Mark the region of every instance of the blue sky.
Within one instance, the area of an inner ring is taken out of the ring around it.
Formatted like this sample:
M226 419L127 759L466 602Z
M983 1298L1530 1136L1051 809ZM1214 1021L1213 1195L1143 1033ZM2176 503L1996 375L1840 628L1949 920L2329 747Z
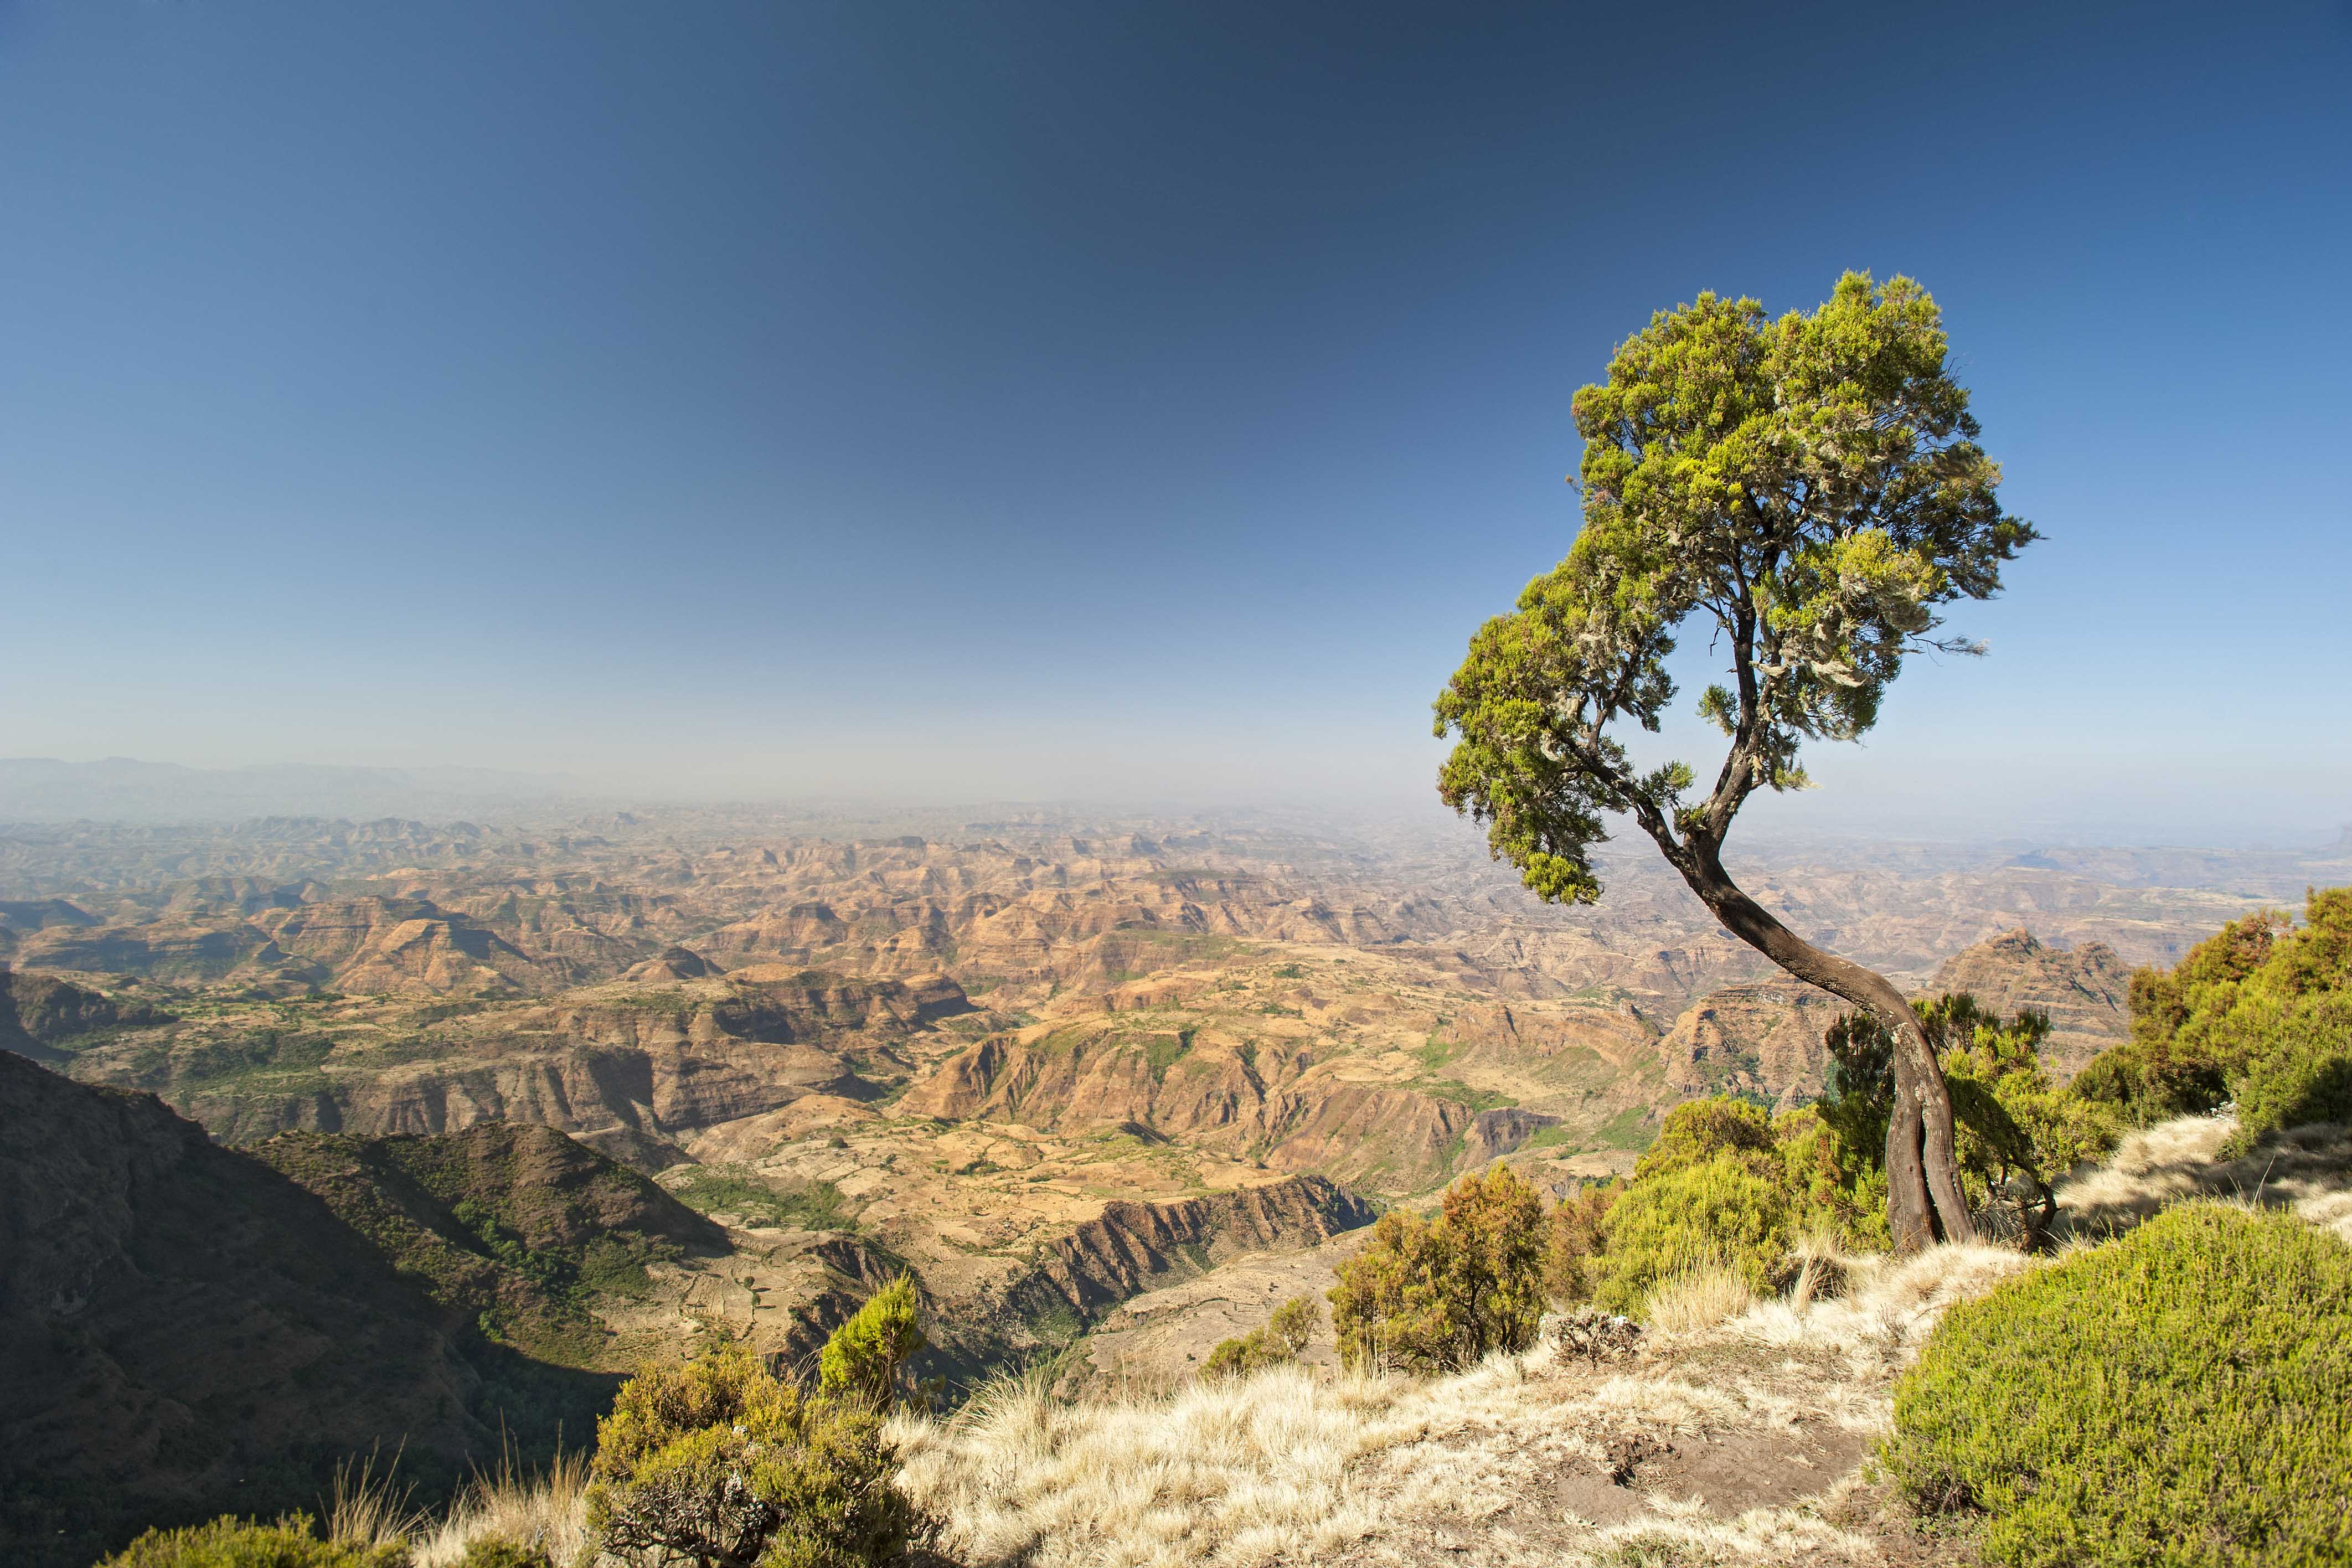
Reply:
M2145 837L2294 837L2352 817L2352 726L2345 712L2352 394L2352 10L2341 5L1900 7L492 5L188 4L0 5L0 752L197 763L457 763L618 776L664 787L949 796L1424 800L1436 755L1426 711L1474 626L1565 551L1576 523L1570 398L1649 312L1709 289L1810 309L1845 267L1916 275L1937 294L2012 508L2043 528L2001 599L1956 618L1993 657L1907 672L1871 743L1812 757L1819 792L1762 809L1767 822L1926 831L2017 824Z

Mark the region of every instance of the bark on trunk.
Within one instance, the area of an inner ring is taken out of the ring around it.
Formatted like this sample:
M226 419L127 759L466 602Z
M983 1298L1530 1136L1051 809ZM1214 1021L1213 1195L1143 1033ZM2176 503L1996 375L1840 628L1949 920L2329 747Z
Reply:
M1911 1253L1937 1240L1969 1241L1977 1238L1958 1182L1951 1100L1921 1022L1897 990L1876 973L1822 951L1796 936L1731 881L1717 858L1702 848L1684 872L1685 880L1726 928L1796 977L1873 1013L1893 1036L1894 1100L1885 1155L1889 1184L1888 1213L1896 1252Z

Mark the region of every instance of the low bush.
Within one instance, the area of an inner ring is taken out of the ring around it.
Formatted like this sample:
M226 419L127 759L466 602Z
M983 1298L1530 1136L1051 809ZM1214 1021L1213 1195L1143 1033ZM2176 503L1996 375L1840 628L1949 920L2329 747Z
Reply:
M1948 1314L1895 1393L1895 1434L1883 1454L1890 1472L1917 1508L1982 1518L1987 1558L2012 1568L2215 1568L2352 1563L2352 1250L2287 1215L2201 1202L2178 1206L2126 1237L2010 1281Z
M1365 1249L1341 1266L1329 1298L1342 1360L1349 1368L1452 1371L1474 1364L1492 1352L1521 1352L1534 1342L1544 1303L1545 1215L1541 1200L1532 1185L1498 1162L1483 1173L1462 1177L1444 1194L1442 1215L1433 1224L1402 1210L1383 1215Z
M226 1517L201 1525L173 1530L149 1530L119 1553L106 1560L100 1568L407 1568L411 1557L401 1545L359 1545L321 1540L309 1516L297 1514L268 1524Z
M558 1568L550 1553L541 1546L521 1544L498 1537L486 1537L469 1542L457 1568Z
M611 1414L601 1421L587 1500L588 1521L606 1554L649 1567L678 1562L757 1565L761 1568L856 1568L889 1562L904 1550L910 1523L909 1508L892 1485L893 1461L877 1411L860 1400L809 1398L769 1373L747 1347L728 1342L681 1367L647 1366L622 1386Z
M1202 1368L1205 1376L1242 1376L1268 1366L1294 1362L1307 1349L1319 1322L1319 1309L1309 1295L1291 1298L1276 1308L1268 1323L1244 1335L1219 1342Z
M2315 1031L2281 1046L2252 1067L2238 1092L2240 1126L2223 1152L2231 1157L2246 1153L2264 1132L2316 1122L2352 1122L2352 1020L2324 1036ZM2352 993L2340 996L2341 1009L2352 1014Z
M884 1410L893 1408L908 1392L908 1369L912 1358L929 1346L918 1320L919 1300L911 1276L905 1273L876 1294L830 1336L820 1355L819 1391L822 1395Z
M1595 1299L1602 1307L1640 1318L1648 1309L1651 1295L1663 1280L1717 1266L1737 1276L1750 1292L1769 1289L1790 1247L1790 1208L1784 1189L1733 1150L1721 1150L1705 1163L1688 1164L1633 1183L1608 1211Z
M1604 1223L1609 1211L1627 1185L1622 1179L1606 1183L1588 1183L1561 1200L1549 1215L1543 1265L1545 1291L1552 1300L1567 1305L1589 1300L1599 1283L1599 1259L1605 1244Z
M2352 887L2311 891L2299 929L2279 913L2263 913L2230 923L2168 970L2142 969L2131 978L2131 1037L2092 1062L2072 1085L2074 1093L2141 1123L2216 1108L2234 1097L2239 1106L2239 1128L2229 1152L2243 1153L2266 1132L2307 1122L2352 1121Z

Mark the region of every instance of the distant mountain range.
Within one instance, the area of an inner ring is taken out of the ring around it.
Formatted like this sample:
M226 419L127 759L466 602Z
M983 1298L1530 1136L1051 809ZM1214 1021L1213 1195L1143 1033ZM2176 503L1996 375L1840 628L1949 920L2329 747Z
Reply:
M528 804L583 800L592 793L580 781L562 775L520 773L472 768L374 768L288 764L209 770L121 757L79 763L48 758L0 758L0 821L29 822L110 821L142 822L234 821L256 816L291 816L367 818L394 816L459 816Z

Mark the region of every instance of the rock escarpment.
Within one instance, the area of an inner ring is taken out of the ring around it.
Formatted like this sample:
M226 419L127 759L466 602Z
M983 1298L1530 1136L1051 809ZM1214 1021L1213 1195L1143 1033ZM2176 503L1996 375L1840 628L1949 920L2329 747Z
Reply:
M194 1032L161 1038L128 1037L112 1047L85 1051L73 1066L77 1075L151 1089L229 1142L254 1142L288 1130L381 1135L441 1133L488 1121L534 1122L580 1135L640 1163L635 1151L658 1152L676 1134L779 1110L812 1094L869 1101L909 1069L890 1050L909 1034L971 1009L962 991L942 976L864 982L816 972L752 971L663 987L627 985L572 992L548 1002L466 1003L449 1016L407 1026L421 1032L404 1038L383 1027L281 1026L219 1040Z
M2105 1048L2129 1037L2129 970L2114 950L2102 942L2086 942L2071 949L2048 946L2021 928L1976 944L1944 963L1936 974L1933 992L1966 992L2005 1019L2029 1008L2048 1015L2053 1028L2042 1054L2054 1079L2063 1083Z
M1782 1107L1817 1098L1825 1090L1828 1058L1824 1037L1829 1026L1851 1008L1844 1002L1811 986L1790 980L1729 986L1711 993L1683 1012L1658 1047L1667 1069L1667 1086L1679 1096L1691 1098L1727 1093L1753 1095Z
M1053 1244L1046 1257L1006 1290L1005 1300L1017 1315L1033 1323L1065 1318L1082 1325L1140 1292L1190 1278L1243 1252L1309 1247L1371 1222L1376 1213L1358 1196L1319 1176L1297 1176L1282 1182L1165 1204L1111 1203L1096 1217Z

